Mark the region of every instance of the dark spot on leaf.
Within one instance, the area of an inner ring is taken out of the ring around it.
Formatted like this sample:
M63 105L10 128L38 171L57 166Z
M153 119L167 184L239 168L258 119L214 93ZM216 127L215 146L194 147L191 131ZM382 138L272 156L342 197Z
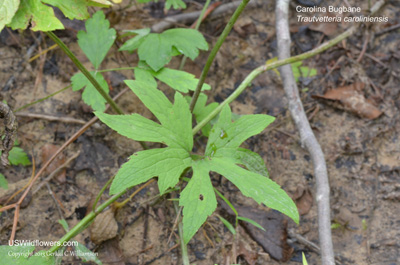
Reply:
M199 198L202 202L204 198L202 194L200 194L199 197Z

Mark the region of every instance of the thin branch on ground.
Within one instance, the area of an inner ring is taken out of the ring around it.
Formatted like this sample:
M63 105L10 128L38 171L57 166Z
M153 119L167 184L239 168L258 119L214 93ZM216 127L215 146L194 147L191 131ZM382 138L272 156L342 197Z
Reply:
M192 23L198 19L202 11L195 11L197 12L186 13L167 17L162 21L156 24L151 27L152 32L159 33L176 25L177 24L187 24ZM219 6L210 14L209 19L213 19L224 15L227 13L231 12L237 8L242 1L233 1L233 2L225 4ZM250 7L255 7L262 4L263 0L251 0L248 5Z
M325 160L323 152L311 128L304 110L299 94L297 85L290 65L286 65L279 68L281 75L285 92L289 102L289 110L296 126L300 134L302 146L307 148L312 158L316 183L316 197L318 212L318 226L322 265L333 265L335 264L331 231L330 204L330 192L328 174ZM288 18L289 4L289 0L278 0L276 7L276 28L278 48L278 58L282 60L290 57L290 47L291 43Z
M34 189L32 193L33 195L37 193L43 186L43 185L47 184L50 180L62 170L67 167L70 163L72 161L78 157L80 153L81 152L77 152L72 156L64 163L55 170L49 174L49 176L45 179Z
M60 117L44 114L28 113L24 113L20 112L15 115L17 116L31 118L42 119L51 121L55 121L59 122L68 123L82 124L82 125L86 124L86 121L69 117Z

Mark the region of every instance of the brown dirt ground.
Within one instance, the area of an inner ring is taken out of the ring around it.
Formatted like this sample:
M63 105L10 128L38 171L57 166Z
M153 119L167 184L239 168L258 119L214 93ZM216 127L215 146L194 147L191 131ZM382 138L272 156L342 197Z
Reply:
M339 45L303 63L318 70L318 76L308 84L306 80L299 83L300 94L312 127L325 153L331 186L331 217L338 227L333 230L334 249L341 264L366 264L387 265L400 264L400 114L400 88L399 84L400 36L398 29L379 35L375 33L399 22L400 6L397 1L389 1L380 14L389 16L389 22L368 25ZM120 136L98 122L63 152L67 159L78 152L79 156L67 169L65 182L50 181L50 187L59 202L54 201L45 186L30 199L30 204L21 210L17 235L18 239L58 240L65 232L57 222L60 218L58 206L71 228L83 218L101 188L130 154L141 149L139 144ZM278 120L261 134L250 139L244 145L263 156L272 179L281 185L292 197L300 186L315 195L315 183L311 160L306 150L300 146L299 137L288 112L280 78L273 71L259 76L252 84L231 106L236 114L264 113L276 116ZM116 239L100 244L92 243L88 229L79 234L75 239L98 253L101 260L122 255L122 263L104 263L109 264L181 264L179 247L173 248L177 241L177 231L173 231L172 240L167 244L176 215L171 202L153 198L159 193L155 183L141 192L126 206L115 215L119 227ZM247 10L239 20L237 29L232 32L218 54L207 81L214 89L208 93L209 98L219 102L227 97L251 70L276 56L274 5L266 2L259 8ZM15 109L50 94L69 84L69 79L76 70L70 61L57 49L46 54L46 60L24 63L24 55L33 43L32 34L27 31L16 35L19 43L3 43L0 47L0 83L3 88L10 77L15 76L15 82L0 94ZM214 213L188 245L191 264L227 264L234 240ZM41 165L41 148L47 144L61 145L82 125L19 117L18 137L22 148L35 158L37 170ZM363 119L328 102L312 98L311 95L322 95L329 89L353 83L359 81L368 83L363 93L373 101L384 114L374 120ZM93 116L80 98L80 93L68 90L47 100L29 107L26 112L72 117L87 121ZM289 236L288 242L294 249L290 262L273 261L245 230L240 229L240 238L256 255L255 264L301 264L301 252L305 253L310 264L319 264L319 255L304 244ZM153 16L162 13L158 4L139 12L134 6L121 11L117 7L107 14L117 30L139 28L151 25L158 19ZM321 32L303 28L294 15L291 22L294 55L327 39ZM290 221L288 227L312 242L318 243L316 203L303 215L299 227ZM233 203L264 211L251 200L242 196L230 183L213 175L214 182ZM32 173L32 168L19 166L0 170L8 179L10 186L22 187ZM210 44L214 44L229 16L205 22L200 29ZM125 58L134 66L138 56L124 53L123 57L114 46L102 66L104 69L126 66ZM130 91L118 103L128 113L137 112L147 117L152 116ZM6 245L11 230L13 211L8 211L0 216L0 242ZM76 31L71 29L64 33L57 33L89 68L89 64L76 43ZM121 70L120 74L110 73L106 75L113 86L112 95L123 89L123 79L132 79L132 72ZM203 52L195 62L187 61L186 70L198 75L208 55ZM356 61L368 33L370 37L367 50L360 63ZM62 264L81 264L79 260L66 256ZM348 1L365 9L368 1ZM42 49L53 44L47 39L41 43ZM176 58L170 63L170 67L177 67L180 61ZM335 29L335 35L348 25L342 24ZM243 255L239 257L239 264L248 264ZM226 212L220 207L215 212L227 216ZM336 0L331 5L342 6L342 1ZM337 67L328 73L340 57ZM197 143L204 144L204 139L199 138ZM190 9L200 8L192 3ZM382 65L370 58L378 58ZM22 60L22 71L18 66Z

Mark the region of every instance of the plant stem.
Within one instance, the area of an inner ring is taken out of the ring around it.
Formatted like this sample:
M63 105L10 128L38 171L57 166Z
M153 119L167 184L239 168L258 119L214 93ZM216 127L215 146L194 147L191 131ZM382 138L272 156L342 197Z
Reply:
M348 37L354 33L357 27L353 26L346 31L339 35L335 38L331 40L308 52L295 56L286 59L280 60L270 64L260 66L252 71L239 86L236 90L215 109L204 119L193 128L192 132L195 134L218 114L222 109L225 105L229 104L241 94L251 83L258 75L264 72L284 65L289 64L306 59L314 56L322 52L335 45L344 39Z
M203 19L205 13L211 1L212 0L207 0L203 7L203 8L197 21L195 28L195 30L198 30ZM187 56L184 56L182 59L181 64L180 62L179 70L181 70L183 69L187 59Z
M243 0L242 2L237 8L217 41L210 54L204 67L198 83L190 104L190 110L192 113L196 103L209 70L214 59L221 46L230 32L234 24L244 9L247 4L250 0Z
M49 31L45 32L64 52L72 61L78 68L88 79L107 102L114 110L116 112L119 114L124 114L124 113L118 106L112 98L104 91L100 85L96 80L90 73L82 64L71 51L53 32Z
M188 253L187 246L184 241L183 232L183 226L181 221L179 221L178 226L178 231L180 240L182 259L183 265L190 265L190 263ZM173 202L174 205L175 211L177 214L181 214L180 213L177 200Z
M124 70L133 70L137 67L122 67L120 68L115 68L100 70L98 70L96 71L100 73L103 72L117 71Z

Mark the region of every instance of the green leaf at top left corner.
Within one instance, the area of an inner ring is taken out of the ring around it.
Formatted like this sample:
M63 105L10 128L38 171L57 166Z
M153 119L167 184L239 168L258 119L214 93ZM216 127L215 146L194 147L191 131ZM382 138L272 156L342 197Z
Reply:
M103 112L105 109L105 105L106 101L93 85L87 78L84 74L80 72L76 74L71 78L72 85L73 91L77 91L85 87L84 91L82 94L82 98L85 103L91 106L94 111L99 111ZM109 90L108 85L101 73L90 72L92 75L100 85L103 90L108 94Z
M20 2L19 0L2 0L4 1L0 1L0 32L1 32L5 25L11 22L14 16L18 9Z
M95 69L98 69L101 63L104 59L114 42L116 38L116 32L114 28L109 28L110 24L102 11L97 11L92 17L85 22L86 31L79 31L77 35L78 39L78 43L80 47L93 65Z
M45 5L40 1L36 0L21 0L17 11L13 17L11 21L7 26L11 27L13 30L18 29L26 29L30 22L32 31L51 31L59 29L64 29L63 25L55 16L53 8L49 6Z

